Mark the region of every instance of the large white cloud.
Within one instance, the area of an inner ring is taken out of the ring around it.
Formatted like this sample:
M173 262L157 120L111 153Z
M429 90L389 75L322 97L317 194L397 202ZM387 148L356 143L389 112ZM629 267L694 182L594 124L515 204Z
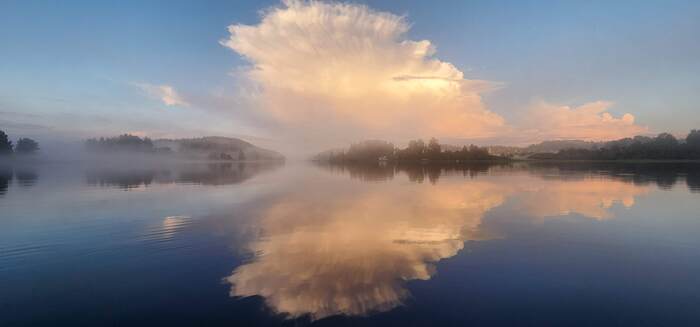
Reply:
M253 108L258 122L273 130L276 136L318 145L337 145L363 138L378 138L400 141L420 137L432 137L478 143L482 141L525 144L551 139L609 140L646 133L647 129L636 124L631 113L616 118L607 112L611 103L602 101L587 103L578 108L541 102L531 106L522 118L508 123L498 114L487 109L482 100L482 94L498 87L498 83L469 79L455 66L434 57L436 50L429 40L415 41L406 38L410 26L403 17L373 10L364 5L291 0L263 12L260 23L253 25L232 25L228 27L230 36L220 42L248 60L250 65L242 70L247 104Z
M405 37L410 25L401 16L375 11L365 6L352 4L288 1L282 5L265 11L258 25L229 25L230 37L220 42L248 59L252 65L246 72L248 80L258 86L259 92L256 105L265 116L304 136L322 135L339 139L353 139L370 136L390 138L425 137L431 136L473 138L495 136L505 124L502 117L486 109L482 102L482 93L495 87L495 83L465 79L463 73L453 65L434 58L435 48L428 40L412 41Z

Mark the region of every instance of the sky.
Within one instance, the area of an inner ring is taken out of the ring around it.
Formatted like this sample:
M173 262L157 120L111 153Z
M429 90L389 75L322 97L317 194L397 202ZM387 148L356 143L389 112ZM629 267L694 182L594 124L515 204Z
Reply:
M700 3L693 1L359 1L344 2L268 1L8 1L0 2L0 128L14 138L31 137L40 141L71 140L128 133L155 138L195 137L213 135L239 137L280 151L291 146L315 150L369 138L386 139L400 144L412 138L436 137L450 143L523 145L549 139L605 140L666 132L681 136L700 125L700 37Z

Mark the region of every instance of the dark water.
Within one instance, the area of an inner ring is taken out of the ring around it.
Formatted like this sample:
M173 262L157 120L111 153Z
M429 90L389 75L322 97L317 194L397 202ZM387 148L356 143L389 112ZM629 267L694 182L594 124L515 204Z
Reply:
M0 326L249 326L253 325L482 326L700 326L700 166L692 164L630 164L415 166L317 166L309 164L205 164L171 165L133 169L51 164L0 169Z

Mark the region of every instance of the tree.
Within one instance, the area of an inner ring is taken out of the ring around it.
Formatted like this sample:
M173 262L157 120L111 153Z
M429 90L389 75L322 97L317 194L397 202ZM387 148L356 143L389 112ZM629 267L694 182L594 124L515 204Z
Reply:
M439 156L441 152L441 146L436 138L431 138L427 146L427 152L430 158L433 159L437 159Z
M5 155L10 154L13 152L13 148L12 143L9 139L7 134L3 131L0 130L0 155Z
M408 147L406 151L408 155L414 157L413 159L420 159L423 155L425 151L425 144L423 140L419 139L418 140L414 140L410 141Z
M36 153L39 149L39 146L37 142L32 139L28 138L20 138L17 142L15 149L15 152L19 154L32 154Z
M690 146L694 148L700 148L700 130L695 130L695 129L690 132L686 138L686 143Z
M102 137L98 139L89 139L84 142L87 150L95 152L113 152L117 151L132 152L155 152L154 145L151 139L147 137L143 138L128 134L124 134L119 136L106 138Z
M678 145L678 141L677 140L672 134L666 133L661 133L653 141L655 145L662 147L673 147Z

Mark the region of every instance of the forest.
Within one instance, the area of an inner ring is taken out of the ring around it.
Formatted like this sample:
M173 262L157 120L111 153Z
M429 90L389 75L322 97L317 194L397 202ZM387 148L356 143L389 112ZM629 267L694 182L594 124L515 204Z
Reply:
M700 130L692 130L685 139L679 139L668 133L662 133L655 137L637 136L633 138L627 138L615 141L607 142L604 146L593 149L565 149L555 153L541 153L530 156L530 159L541 160L696 160L700 159Z
M474 145L464 146L460 149L455 151L451 150L444 150L442 145L435 138L431 138L427 143L421 139L413 140L408 143L408 146L402 149L395 146L389 142L378 140L372 140L364 141L352 144L346 151L332 152L326 152L315 157L315 161L323 161L340 163L343 162L366 162L389 161L471 161L475 160L488 161L499 161L508 160L504 157L491 155L486 148L479 147Z

